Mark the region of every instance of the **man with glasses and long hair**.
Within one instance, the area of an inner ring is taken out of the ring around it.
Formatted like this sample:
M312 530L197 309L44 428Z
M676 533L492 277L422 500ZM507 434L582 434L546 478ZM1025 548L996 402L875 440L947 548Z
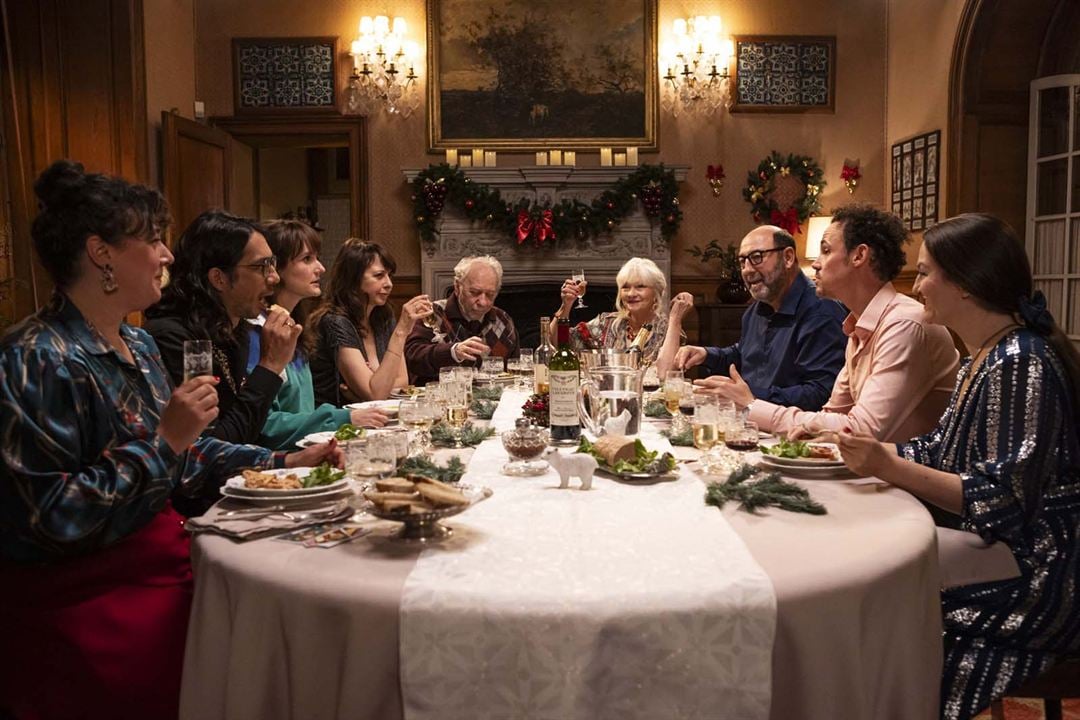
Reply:
M731 378L706 379L708 390L733 400L738 407L750 407L750 417L761 429L795 438L846 429L866 433L886 442L902 442L933 429L949 401L958 368L958 353L945 327L925 321L923 304L897 292L892 282L907 262L904 247L910 236L899 217L866 204L854 204L837 209L823 237L820 254L813 264L818 294L842 302L850 311L842 327L848 337L844 366L822 411L810 412L760 396L734 372Z
M302 328L285 311L269 312L261 331L259 360L249 373L247 369L249 339L246 320L260 317L279 279L275 258L260 226L253 221L216 210L203 212L184 231L173 249L175 257L169 283L163 291L161 301L147 310L145 328L155 338L165 366L177 386L183 382L183 345L186 340L207 339L213 343L213 374L218 377L219 418L204 434L234 443L257 443L275 397L282 384L285 367L292 358Z
M726 347L685 346L675 355L675 367L684 369L700 365L711 375L722 377L708 378L707 388L726 387L722 382L729 373L740 376L756 397L781 405L813 410L819 410L828 398L844 361L845 338L841 327L846 311L838 303L820 298L799 267L794 238L780 227L767 225L755 228L741 241L739 259L742 277L754 301L743 315L741 341Z

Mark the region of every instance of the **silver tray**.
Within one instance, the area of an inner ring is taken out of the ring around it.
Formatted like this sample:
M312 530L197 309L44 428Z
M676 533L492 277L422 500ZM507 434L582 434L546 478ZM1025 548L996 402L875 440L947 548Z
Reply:
M453 506L416 514L404 512L384 512L360 495L361 500L357 504L358 508L377 518L402 523L403 527L396 535L397 539L412 542L428 542L440 540L451 536L453 532L452 528L439 524L439 520L456 515L492 496L493 492L490 488L465 484L456 484L457 489L463 492L469 501L468 505ZM375 488L370 484L365 490Z

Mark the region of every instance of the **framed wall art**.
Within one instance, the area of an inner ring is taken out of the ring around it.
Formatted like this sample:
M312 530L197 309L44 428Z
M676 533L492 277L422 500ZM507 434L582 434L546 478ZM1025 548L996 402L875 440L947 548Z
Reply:
M833 112L835 104L836 43L834 36L735 36L735 97L731 111L780 113Z
M313 112L336 112L337 88L336 74L337 37L305 37L301 38L233 38L234 106L236 114L281 114L298 111Z
M464 147L517 150L614 146L656 147L657 101L656 20L657 0L598 0L590 3L573 0L427 0L429 149Z
M895 143L891 149L891 205L892 211L901 217L905 225L912 231L922 231L938 222L938 193L940 173L940 129Z

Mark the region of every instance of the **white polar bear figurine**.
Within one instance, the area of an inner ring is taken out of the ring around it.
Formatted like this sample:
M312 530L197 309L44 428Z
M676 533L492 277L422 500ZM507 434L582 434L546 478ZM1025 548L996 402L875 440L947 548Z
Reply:
M564 456L556 449L552 449L546 457L547 461L556 469L560 476L560 489L569 488L569 481L572 476L578 477L581 481L581 490L590 490L594 472L597 467L597 459L586 453L570 453Z

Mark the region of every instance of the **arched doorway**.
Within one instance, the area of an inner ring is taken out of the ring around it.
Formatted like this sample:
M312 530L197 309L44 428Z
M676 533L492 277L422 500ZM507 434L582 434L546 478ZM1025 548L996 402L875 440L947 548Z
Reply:
M1038 77L1080 71L1080 4L1073 0L968 0L960 20L952 61L950 91L947 193L947 215L973 211L993 212L1007 220L1019 233L1024 231L1026 222L1029 103L1030 82Z

